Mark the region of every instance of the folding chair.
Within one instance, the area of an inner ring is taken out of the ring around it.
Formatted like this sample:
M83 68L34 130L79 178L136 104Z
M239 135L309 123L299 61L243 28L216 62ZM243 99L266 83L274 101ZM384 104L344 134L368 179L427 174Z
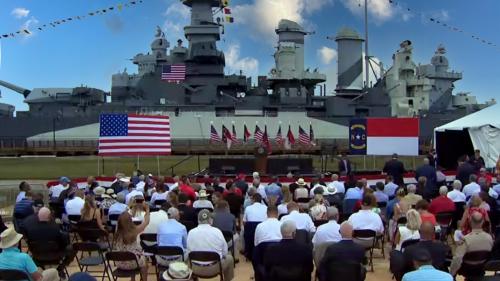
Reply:
M369 251L369 264L371 267L371 271L373 272L374 271L373 260L373 253L375 246L377 238L377 233L373 230L366 229L362 230L354 230L353 234L354 242L357 243L362 246L367 250L365 251Z
M106 251L112 249L112 245L109 239L108 233L100 229L96 228L78 228L77 231L82 241L91 242L96 242L100 246L101 250Z
M153 233L143 233L141 234L140 235L140 244L142 248L144 251L145 256L153 257L152 258L153 263L154 261L154 254L156 250L157 242L157 234Z
M123 251L117 251L113 252L106 252L106 261L114 281L118 281L119 278L131 278L129 279L135 278L136 275L139 274L141 280L143 280L140 274L141 270L140 271L139 263L135 254L131 252ZM114 270L112 269L111 264L112 262L115 266L117 262L135 262L137 266L136 269L128 270L117 268Z
M101 248L99 244L94 242L78 242L73 244L73 249L76 253L76 260L79 268L81 272L95 273L99 273L102 271L102 281L107 276L108 280L111 280L107 267L106 261ZM104 268L101 270L91 271L87 270L89 266L100 266L101 264ZM84 257L84 252L88 253L88 256ZM78 253L82 253L79 258ZM92 253L97 253L97 255L92 255Z
M175 257L180 256L182 261L184 261L184 252L182 248L181 247L169 246L157 246L156 248L155 246L156 266L156 273L158 277L158 280L162 280L161 275L162 277L163 272L169 268L159 263L158 260L160 259L159 256L164 257Z
M220 257L218 253L214 252L200 251L194 251L189 253L189 260L190 268L193 269L193 275L196 277L203 278L214 278L220 275L220 280L222 281L224 280L222 262ZM219 265L219 271L213 275L205 275L201 274L198 272L196 272L195 268L193 268L193 262L196 267L196 262L209 263L209 264L213 263L214 265L217 264Z
M324 281L342 281L346 280L353 281L361 281L365 279L362 273L362 265L357 263L345 262L333 262L329 264L328 263L326 275Z
M500 272L500 260L490 260L484 265L484 269L485 271L494 272L494 275L492 276L484 276L482 280L483 281L496 281L500 280L500 275L499 277L498 272Z
M439 225L441 229L440 236L440 241L447 243L447 239L448 235L451 235L451 232L452 224L454 216L454 212L442 212L436 214L436 220Z
M35 264L39 266L43 269L50 266L54 266L58 267L61 266L67 276L69 276L66 266L62 263L65 256L65 250L61 249L60 248L59 244L53 241L36 242L28 241L28 248L32 255L33 260Z
M229 251L230 250L233 257L235 257L235 250L234 233L231 231L222 231L224 237L229 247ZM236 263L235 264L236 266Z
M402 242L401 247L401 252L403 252L406 247L410 246L419 242L421 240L417 239L408 239L410 240L406 240Z
M480 280L484 275L485 265L489 258L491 253L490 251L473 251L465 254L463 258L462 264L459 270L458 269L458 274L464 276L466 280Z
M32 280L31 276L24 271L11 269L0 269L0 280L20 281L24 281L27 280L32 281Z

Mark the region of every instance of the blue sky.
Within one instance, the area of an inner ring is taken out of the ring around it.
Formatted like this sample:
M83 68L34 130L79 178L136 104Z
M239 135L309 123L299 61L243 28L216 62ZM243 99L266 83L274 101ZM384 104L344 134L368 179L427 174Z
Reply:
M182 26L188 23L188 11L176 0L145 0L142 4L116 11L36 32L38 26L63 18L86 14L91 11L126 2L117 0L98 1L94 0L23 0L7 1L3 0L0 12L0 34L10 33L26 25L35 32L32 36L1 39L2 54L0 69L0 80L5 80L30 89L36 87L76 87L82 84L110 91L112 74L127 67L129 72L137 70L128 60L138 53L147 52L157 25L163 27L172 46L182 34ZM408 39L413 42L415 63L428 63L438 45L442 43L447 48L451 69L464 72L464 79L456 84L456 92L461 91L471 92L482 101L497 97L500 92L500 85L496 82L500 76L500 49L482 44L458 32L452 32L425 19L430 16L496 43L500 44L497 20L500 2L493 0L483 0L479 4L469 1L443 0L439 1L427 0L418 1L400 0L401 6L390 5L387 0L370 0L370 53L380 59L386 66L391 64L391 57L401 41ZM318 66L329 78L328 88L335 86L336 64L336 45L334 41L327 40L325 36L334 35L341 26L350 26L363 33L362 9L358 4L363 0L232 0L231 5L236 23L228 25L219 47L226 52L226 73L238 72L242 67L248 75L267 74L274 63L272 57L275 44L274 27L281 17L298 21L315 34L306 39L306 65L312 68ZM23 110L27 108L20 95L2 88L1 102L15 105L17 109Z

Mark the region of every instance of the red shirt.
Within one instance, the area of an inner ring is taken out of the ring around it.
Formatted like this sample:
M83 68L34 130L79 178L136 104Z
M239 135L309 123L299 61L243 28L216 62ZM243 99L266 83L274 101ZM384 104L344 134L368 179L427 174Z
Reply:
M194 202L196 199L196 194L194 190L191 186L185 184L181 184L179 187L180 192L181 192L187 195L192 202Z
M454 212L455 210L455 205L453 201L451 200L446 196L440 196L434 199L433 199L429 206L428 211L433 214L435 215L439 213L446 212Z
M234 191L235 194L239 196L242 196L242 192L241 189L237 188L235 188ZM233 193L233 192L226 189L225 191L224 189L223 196L224 197L226 197L228 194Z
M425 214L420 214L422 223L426 222L430 222L431 223L435 226L437 225L437 222L435 216L431 213L423 213Z

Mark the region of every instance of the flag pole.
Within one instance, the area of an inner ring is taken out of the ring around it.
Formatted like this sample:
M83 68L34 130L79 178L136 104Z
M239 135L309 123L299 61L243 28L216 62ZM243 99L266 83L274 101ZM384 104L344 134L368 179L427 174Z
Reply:
M137 155L136 168L136 170L139 170L140 168L140 163L139 160L140 162L139 155Z
M95 157L97 158L97 172L96 176L99 176L100 170L99 156Z
M157 172L159 178L160 176L160 157L161 156L157 155Z

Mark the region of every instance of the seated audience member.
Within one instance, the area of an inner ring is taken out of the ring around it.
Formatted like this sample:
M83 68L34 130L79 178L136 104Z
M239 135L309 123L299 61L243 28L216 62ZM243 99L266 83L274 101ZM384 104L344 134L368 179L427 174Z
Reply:
M132 220L135 222L143 221L145 213L144 204L145 200L143 196L144 195L138 195L136 196L130 200L128 207L128 211L132 217Z
M181 192L178 196L178 202L177 209L179 210L180 214L180 221L188 221L192 222L196 224L197 222L197 218L196 211L193 207L188 205L188 203L189 197L185 194ZM172 206L176 206L174 205L171 203Z
M70 194L70 199L66 202L65 206L66 214L69 215L81 215L81 210L83 209L85 202L84 197L85 199L85 195L83 190L76 190L72 195Z
M142 281L147 281L148 272L146 259L144 255L142 255L142 249L138 241L139 241L138 237L144 230L148 224L150 217L148 204L143 203L146 213L144 219L140 225L135 225L132 220L132 216L127 212L121 214L118 220L115 236L114 249L116 251L128 251L134 253L136 256L139 267ZM137 262L116 262L117 268L125 270L132 270L137 269Z
M283 186L282 189L283 199L281 203L277 206L278 210L278 215L283 215L288 214L287 203L288 205L291 201L292 203L292 195L288 188L289 187Z
M239 173L234 182L234 184L237 188L241 190L242 193L240 194L246 194L249 187L247 182L246 181L246 175L243 173ZM217 178L219 181L221 180Z
M255 193L252 198L253 203L245 209L243 218L243 222L261 222L267 219L267 209L266 205L262 204L262 198L260 194L259 193Z
M168 220L169 220L169 216L167 213L171 205L165 202L158 211L152 212L150 212L150 220L149 224L145 227L144 233L158 233L159 226L161 225Z
M478 212L473 212L470 217L471 232L464 236L463 243L459 243L455 251L451 264L450 268L450 272L453 276L457 275L462 264L463 259L464 255L470 252L479 251L491 251L493 246L493 240L490 234L483 231L482 227L484 222L484 218L482 214Z
M422 222L429 222L433 224L435 227L437 224L437 222L435 217L434 214L433 214L428 211L429 205L428 201L424 199L423 199L419 201L418 201L415 207L415 209L419 212L420 216Z
M435 180L434 179L434 183L429 184L430 185L427 189L428 184L427 184L428 180L427 177L423 176L420 176L419 178L418 176L416 188L417 189L416 194L420 195L427 200L428 198L432 198L434 196L432 195L431 195L434 191ZM434 177L435 178L435 173L436 172L432 173ZM429 167L429 165L425 165L428 167Z
M31 187L26 181L22 181L19 186L19 189L20 191L16 198L16 203L20 201L24 198L27 191L31 191Z
M168 218L160 223L158 227L157 234L157 238L158 246L173 246L182 248L185 254L187 249L187 230L185 226L178 222L180 215L177 209L172 207L167 210ZM180 258L181 257L169 257L157 256L157 260L161 265L168 266L169 263Z
M213 222L212 226L216 227L222 231L234 232L236 228L236 219L233 214L230 213L229 206L226 200L219 200L214 211L213 216Z
M319 268L318 267L320 281L328 280L328 267L330 267L332 263L339 263L337 264L347 263L366 264L365 248L357 244L353 240L353 226L349 222L345 221L340 226L339 232L340 232L342 239L338 242L328 246L322 259ZM363 280L365 279L366 271L362 265L360 274Z
M386 183L384 187L384 193L390 198L395 196L396 191L399 187L398 185L394 183L394 179L393 176L389 175L386 178Z
M448 273L435 268L432 265L432 259L430 253L425 249L416 249L413 254L412 259L415 270L407 273L403 276L403 281L422 281L429 280L452 281L453 277Z
M99 185L94 176L88 176L87 179L87 183L84 189L86 194L92 194L96 195L94 191L94 189L98 187Z
M165 186L164 177L159 177L158 181L157 181L155 190L157 190L151 195L150 204L152 206L154 206L156 200L163 200L167 201L168 192L166 191Z
M382 202L387 202L389 201L389 197L384 191L385 187L383 182L377 182L376 185L376 190L374 193L377 203Z
M471 196L479 194L480 190L481 192L481 188L480 186L477 182L477 175L473 174L472 173L469 177L469 182L471 182L464 186L463 191L466 197L467 198L471 197Z
M266 201L268 205L276 205L280 204L283 197L283 195L281 191L281 183L279 182L279 178L275 176L273 176L270 183L266 186L265 187Z
M484 223L483 228L486 232L490 233L491 224L489 216L487 210L481 207L483 202L479 195L473 195L470 200L469 205L465 210L461 222L462 225L461 230L463 235L468 235L471 231L471 226L470 222L472 214L476 212L482 214L484 221L489 223Z
M69 178L65 177L61 177L59 180L59 184L51 187L50 189L49 187L49 198L52 200L50 201L55 201L58 199L61 192L69 188L70 180Z
M357 181L355 187L347 189L344 199L345 200L353 199L358 200L362 199L363 195L364 182L362 181Z
M498 172L497 170L496 180L496 184L494 184L492 188L493 188L494 191L498 194L500 194L500 169Z
M180 193L182 193L186 195L191 202L194 202L196 198L196 194L195 191L191 185L191 183L188 177L184 176L182 176L180 182L179 189Z
M101 202L100 203L99 207L104 210L107 209L109 212L109 208L115 203L116 203L116 195L114 194L114 190L111 188L105 190L105 194L104 195L103 193L101 197L103 198Z
M288 215L283 216L280 221L283 223L290 220L294 222L297 230L305 230L311 233L315 232L316 228L311 218L308 214L299 212L299 206L298 204L294 202L290 202L287 206L288 210Z
M213 210L214 208L212 202L211 203L208 199L208 195L206 191L207 190L201 190L199 191L198 196L198 200L194 201L193 206L196 209L201 209L205 208Z
M254 245L256 246L263 242L269 242L280 241L282 238L280 227L281 227L281 223L278 219L278 209L274 206L268 206L267 209L267 219L257 225L255 232Z
M224 188L220 185L220 178L218 177L214 177L212 184L212 185L214 192L218 192L222 194L224 192ZM247 183L247 188L245 190L249 189L248 188L248 184ZM238 186L237 182L236 182L237 188ZM246 182L245 183L246 185Z
M485 180L485 182L488 187L491 186L493 178L490 174L489 175L486 168L482 167L479 171L479 174L478 178L484 178Z
M119 179L118 177L117 183L118 185L113 188L115 188L115 192L118 196L118 194L123 194L126 198L126 196L134 187L132 183L130 182L130 178L123 175Z
M345 188L344 183L339 181L339 175L337 174L332 174L331 178L331 182L327 185L327 188L331 188L329 187L335 188L336 192L336 193L340 193L344 194L345 192Z
M464 202L466 201L466 197L464 193L461 191L462 187L462 183L458 180L455 180L453 183L453 190L449 192L448 191L447 197L454 202Z
M295 201L296 201L301 198L309 198L309 192L307 188L307 184L305 182L303 178L299 178L296 183L298 187L294 190L294 197Z
M230 182L226 183L226 184L229 188L228 192L223 195L224 199L228 202L231 214L232 213L238 220L240 217L241 211L244 200L243 196L240 194L241 190L237 188Z
M98 205L100 208L100 203L104 198L101 196L105 194L106 190L105 188L100 186L95 186L97 187L92 188L92 192L84 192L87 194L93 194Z
M247 191L243 204L243 209L245 209L252 204L253 204L252 198L255 193L257 193L257 189L256 188L252 186Z
M330 242L337 242L341 240L341 236L339 231L340 227L337 222L339 218L339 210L335 207L329 207L327 210L328 223L322 225L318 227L313 237L312 242L315 246L325 243Z
M261 183L260 178L259 176L255 177L254 177L252 185L256 188L258 194L259 193L264 201L266 198L265 186Z
M221 259L224 280L232 280L234 277L234 259L228 252L228 245L221 231L216 228L211 226L212 222L211 213L207 210L203 210L198 213L198 226L190 231L189 232L187 238L187 248L188 252L201 251L208 251L218 253ZM219 271L219 265L217 264L209 265L196 263L196 261L192 261L192 269L194 274L207 275L212 275Z
M11 269L25 272L30 275L31 279L35 281L59 281L60 279L57 270L52 268L42 271L39 270L30 255L19 250L18 245L23 236L15 231L13 228L9 228L0 233L0 248L3 250L0 254L0 269Z
M136 190L140 191L141 192L145 193L146 185L146 181L145 183L146 178L144 174L142 174L138 176L138 182L136 184Z
M125 195L123 194L118 194L116 198L116 202L109 207L108 216L112 214L122 214L122 213L127 211L128 210L128 206L125 203Z
M100 229L103 231L107 231L105 226L102 220L102 215L101 211L97 206L93 195L86 195L84 205L81 211L81 218L78 224L78 228L96 229Z
M131 201L138 196L142 196L144 199L144 193L136 188L133 187L128 189L131 191L127 194L126 195L126 202L124 202L128 205L130 205Z
M381 217L372 210L372 198L368 195L363 196L361 210L351 215L348 220L352 226L354 230L367 230L365 229L374 230L378 235L384 232L384 226Z
M409 186L408 184L407 190L408 194L404 197L404 201L406 201L409 206L414 206L418 203L417 202L423 199L421 195L416 194L417 189L416 185L412 184L410 184Z
M403 243L408 240L420 239L420 235L419 230L422 222L421 221L420 214L416 210L412 209L406 213L407 222L406 225L399 226L394 241L395 246L396 244L396 250L401 251L401 247Z
M324 199L323 195L323 189L321 186L317 188L315 192L321 192L316 194L315 194L313 199L310 201L309 206L309 214L314 221L325 220L327 219L327 207L329 206L328 202Z
M176 207L177 208L179 204L178 193L177 195L178 191L172 191L174 192L169 192L167 196L167 201L172 207ZM188 200L187 198L186 196L186 200Z
M454 212L455 210L455 206L454 202L447 197L448 192L448 188L445 186L441 186L439 189L439 196L433 199L430 204L429 207L429 212L435 215L439 213L448 212Z
M13 213L16 225L16 230L19 225L17 224L21 224L23 220L34 213L32 195L31 191L27 191L25 195L25 197L15 204Z
M58 246L59 252L55 253L51 252L51 255L64 256L64 265L69 265L74 258L75 254L71 247L67 248L70 243L69 236L66 232L62 232L59 225L55 223L52 217L51 212L48 208L44 207L39 210L37 216L37 220L30 224L23 227L23 232L30 243L36 243L40 245L49 242L55 242ZM60 276L65 276L61 266L58 268Z
M311 280L311 274L313 270L313 257L311 247L294 239L295 235L297 229L293 221L288 220L283 222L280 227L280 231L282 236L282 240L275 244L269 245L266 250L264 255L263 262L265 269L265 280L285 281L292 280L302 280L307 281Z

